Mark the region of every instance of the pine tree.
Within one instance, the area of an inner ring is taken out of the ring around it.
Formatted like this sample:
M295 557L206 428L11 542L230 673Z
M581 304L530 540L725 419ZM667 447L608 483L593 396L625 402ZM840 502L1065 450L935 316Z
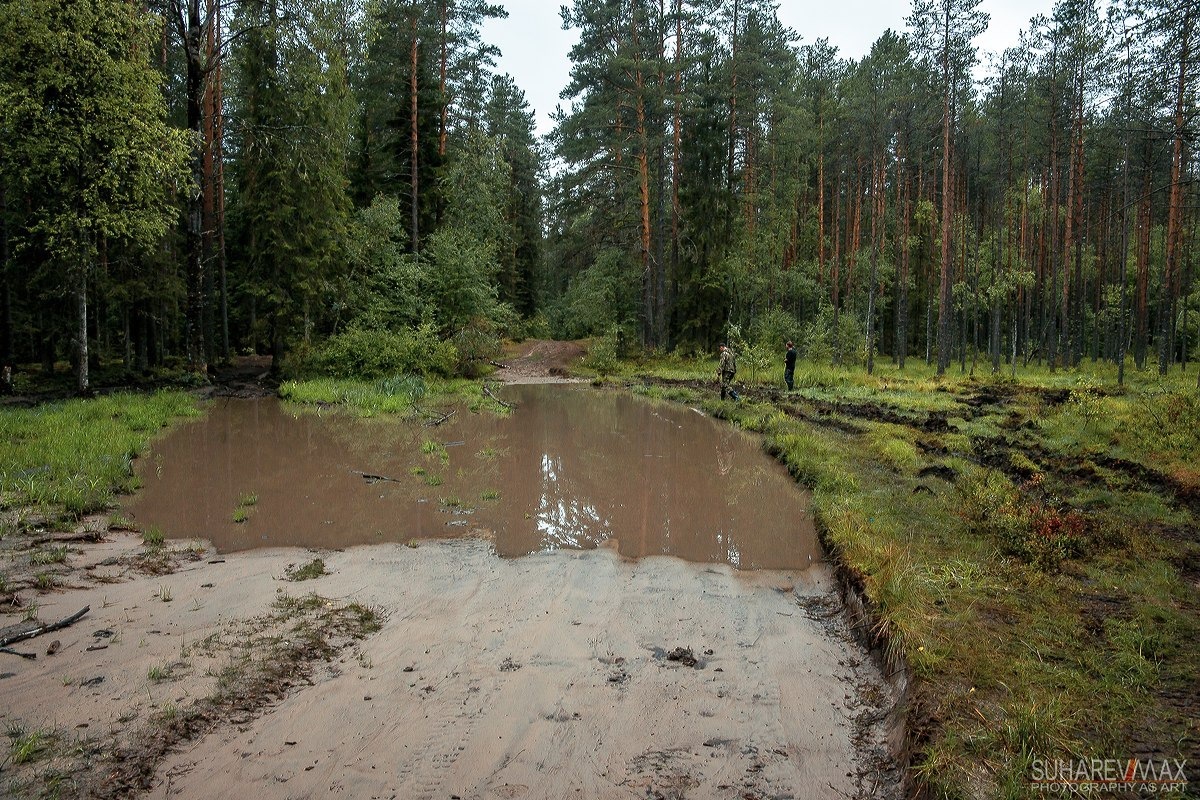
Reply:
M74 1L10 0L0 7L0 168L7 195L20 199L22 210L14 237L18 246L36 251L51 272L45 277L60 293L74 297L76 386L82 392L89 391L89 293L96 266L110 244L121 243L147 251L160 242L174 216L166 190L172 182L182 182L187 140L167 127L158 74L148 61L155 39L155 20L127 4L113 0Z
M240 229L238 256L267 319L273 366L276 370L293 340L309 338L318 312L318 300L330 291L333 270L337 269L351 205L347 189L348 149L353 106L347 80L347 54L337 2L313 5L304 17L282 16L275 0L245 0L238 14L249 32L239 41L235 56L239 90L238 102L242 131L236 155L238 193L229 213Z
M981 0L914 0L912 13L908 21L912 29L915 50L939 76L939 86L942 96L942 162L941 253L937 348L938 353L937 372L942 375L950 360L952 311L951 278L951 234L954 209L953 145L956 117L969 76L968 71L977 59L972 40L986 29L989 15L977 9Z

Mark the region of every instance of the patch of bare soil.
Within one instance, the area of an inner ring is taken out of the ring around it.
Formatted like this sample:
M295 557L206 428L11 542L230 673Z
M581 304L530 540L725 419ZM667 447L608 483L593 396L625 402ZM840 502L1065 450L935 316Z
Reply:
M882 722L896 699L861 647L809 613L812 605L840 606L825 571L744 573L657 556L630 563L608 548L498 560L484 540L375 545L321 554L329 574L301 584L286 582L289 567L312 557L296 549L255 551L189 563L173 574L141 577L42 598L43 617L55 618L88 604L87 618L52 635L61 646L34 661L5 656L1 721L9 730L46 731L59 756L56 785L68 794L111 796L149 791L152 797L277 797L514 798L639 798L898 797L899 777L887 754ZM384 627L360 642L353 625L319 628L321 610L350 606L378 610ZM291 593L281 608L303 608L308 616L280 616L278 597ZM229 669L240 664L246 680L230 685ZM298 593L310 591L332 600L307 601Z
M212 386L204 389L201 395L207 397L227 397L248 398L272 396L278 391L278 379L271 371L272 358L268 355L235 356L229 364L217 366L212 375Z
M505 362L492 377L504 383L543 383L566 382L570 380L571 370L586 353L583 343L576 341L528 340L512 346L505 356Z

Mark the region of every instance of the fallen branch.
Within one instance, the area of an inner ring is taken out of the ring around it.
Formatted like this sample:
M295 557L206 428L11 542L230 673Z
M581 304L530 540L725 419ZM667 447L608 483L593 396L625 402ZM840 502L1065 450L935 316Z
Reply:
M371 483L382 481L400 483L400 480L392 477L374 474L358 471L352 471L360 476L365 480Z
M485 384L483 387L483 392L490 398L502 406L510 409L515 408L515 405L502 400L495 396Z
M429 421L425 423L427 427L437 427L444 423L457 413L457 409L454 409L437 419Z
M29 653L21 652L5 647L0 647L0 653L9 654L19 656L28 660L36 660L36 653Z
M0 648L5 648L12 644L39 636L43 634L70 626L80 619L90 611L90 606L85 606L84 608L72 615L57 622L53 623L21 633L15 634L0 640Z
M29 544L34 547L39 547L48 544L53 544L87 542L98 543L104 541L103 533L98 531L85 531L85 532L61 534L43 537L34 540Z
M503 364L490 359L488 359L488 363L493 366L502 369L508 369L510 365Z

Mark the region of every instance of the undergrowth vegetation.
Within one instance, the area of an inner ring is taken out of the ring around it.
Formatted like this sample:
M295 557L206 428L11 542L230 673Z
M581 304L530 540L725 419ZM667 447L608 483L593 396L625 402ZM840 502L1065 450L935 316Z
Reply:
M371 330L354 327L330 337L318 346L294 351L289 357L288 371L302 377L326 376L337 379L350 378L372 380L398 374L440 375L446 377L456 374L459 356L457 348L450 341L443 341L434 326L424 325L414 329L388 330Z
M432 409L446 405L461 404L473 413L484 411L500 414L508 413L508 409L487 394L485 384L473 380L426 378L416 375L395 375L374 380L322 378L284 382L279 389L279 396L285 400L304 406L337 406L362 416L373 416L381 414L396 414L413 417L437 415Z

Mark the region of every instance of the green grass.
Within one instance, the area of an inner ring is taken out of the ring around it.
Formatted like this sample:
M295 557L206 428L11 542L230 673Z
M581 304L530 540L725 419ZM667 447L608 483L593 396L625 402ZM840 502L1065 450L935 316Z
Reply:
M257 505L259 498L256 493L241 493L236 507L232 514L232 521L236 524L243 524L247 522L252 509Z
M432 409L462 405L473 413L488 412L499 415L510 414L510 410L484 395L482 382L459 379L440 379L431 377L423 380L421 392L415 394L406 390L409 385L404 381L370 381L324 378L299 381L287 381L280 386L279 393L280 397L299 406L336 406L357 415L369 417L384 414L393 414L414 417L431 415Z
M290 566L285 570L285 580L296 582L314 579L324 575L329 574L322 559L318 558L298 567Z
M920 362L902 372L884 362L873 377L860 370L801 364L795 392L757 403L751 395L738 404L718 400L708 360L694 365L624 364L617 369L638 392L691 405L764 437L764 446L813 492L812 507L828 551L862 585L876 617L876 631L892 656L906 664L914 681L910 723L929 733L915 760L916 778L935 797L1035 797L1028 780L1031 759L1123 754L1152 745L1171 757L1185 757L1196 733L1173 698L1192 696L1200 680L1200 591L1180 573L1200 555L1194 533L1200 523L1165 486L1147 483L1103 459L1110 454L1155 471L1185 490L1200 483L1200 405L1192 374L1168 377L1132 372L1122 390L1107 367L1074 371L1020 370L1018 380L978 381L952 374L940 380ZM922 429L931 412L946 416L950 430ZM956 470L953 481L919 474L929 466ZM1003 405L966 403L986 391L1003 397ZM903 422L879 421L871 411L897 413ZM785 406L806 419L778 413Z
M151 547L162 546L165 541L165 533L157 526L151 525L143 532L142 537L143 544Z
M198 414L194 398L184 392L166 391L148 395L116 394L94 399L71 400L25 409L0 408L0 490L9 506L21 505L60 510L74 518L111 506L114 494L135 489L132 460L146 449L149 439L174 419Z
M46 565L65 562L67 557L68 549L65 545L57 547L38 550L30 556L30 562L34 565Z
M53 735L47 730L36 730L30 731L19 726L11 725L7 732L10 742L9 761L14 765L19 765L36 761L51 748L53 741Z

